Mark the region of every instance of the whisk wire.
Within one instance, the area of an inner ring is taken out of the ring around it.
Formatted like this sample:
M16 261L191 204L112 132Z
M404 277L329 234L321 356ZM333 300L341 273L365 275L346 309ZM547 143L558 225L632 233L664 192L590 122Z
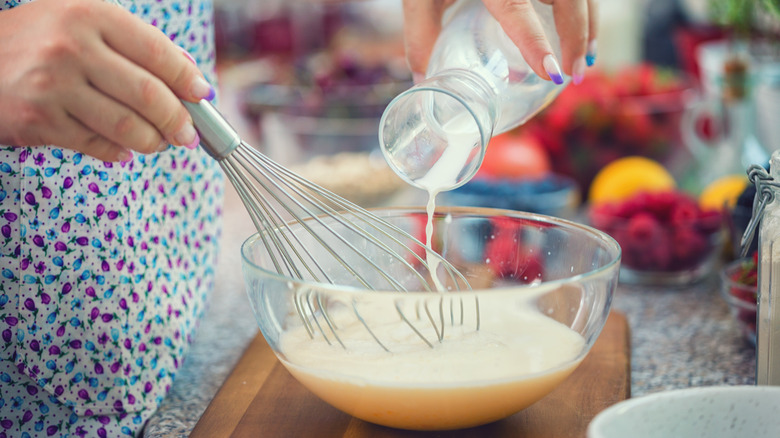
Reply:
M393 278L373 261L356 248L340 234L334 231L331 227L320 220L321 213L325 213L330 218L346 229L354 233L359 233L369 243L383 250L383 254L388 255L396 261L401 263L418 277L427 289L431 290L424 276L418 272L408 261L380 239L376 238L369 230L358 226L354 221L348 221L343 218L345 214L368 225L398 245L404 245L400 240L365 219L374 217L369 212L354 204L302 178L255 150L248 151L255 159L263 161L267 166L292 180L294 184L282 178L279 179L287 188L303 199L315 205L321 211L316 214L303 206L296 198L291 196L290 200L300 207L311 217L354 252L360 256L373 267L382 273L382 276L398 290L406 290L405 286ZM318 197L328 201L334 206L319 201L301 188L316 192ZM306 226L307 231L316 238L316 233ZM368 284L363 284L370 289L378 289ZM419 261L423 262L422 258L415 254ZM384 222L384 226L392 226L391 224ZM403 232L400 228L396 228L396 232ZM415 241L418 245L423 246L421 242ZM339 256L332 252L335 257ZM352 269L346 265L345 268Z
M223 169L236 189L250 216L257 230L270 229L277 229L279 224L274 221L268 209L268 203L263 194L257 191L256 187L247 180L246 176L237 171L235 163L231 155L220 162ZM303 278L296 265L291 259L290 254L284 251L279 251L279 248L283 248L280 235L287 240L286 233L258 233L277 273L286 273L295 278ZM258 200L261 208L265 211L265 215L256 206ZM307 263L302 263L303 266L308 267Z
M251 170L247 167L252 160L247 160L242 163L246 171L254 170L264 177L265 180L255 179L291 216L296 217L296 211L285 201L289 201L299 208L308 217L315 221L355 254L371 265L378 273L396 289L405 290L404 286L366 256L342 235L333 230L330 225L326 224L321 217L322 212L328 213L328 217L332 219L353 232L359 232L354 226L347 221L343 220L340 214L325 204L318 204L316 200L297 185L283 178L274 178L260 166L252 164ZM305 231L313 238L351 274L365 287L372 289L377 289L365 277L358 272L322 238L321 234L314 231L305 220L297 221ZM237 149L236 153L250 153L255 159L262 160L269 168L278 166L266 157L255 150L247 147ZM316 206L320 211L313 211L297 198L289 195L288 189L300 198ZM370 238L369 241L384 247L389 253L401 257L374 238ZM324 271L313 258L307 258L313 263L324 273ZM287 199L283 200L277 193L285 193ZM277 190L272 190L264 181L268 182ZM284 169L280 167L274 170ZM365 237L371 237L367 233Z
M196 104L184 101L200 134L202 146L221 166L249 213L267 257L277 273L296 279L347 285L356 283L369 290L389 290L407 291L411 287L432 291L445 283L449 290L471 289L467 279L450 263L405 230L291 172L245 143L219 112L206 100ZM293 307L310 337L320 336L329 345L336 343L347 349L336 322L346 315L338 314L335 320L330 313L335 302L325 301L322 294L311 288L295 293ZM413 310L416 314L416 322L409 319L398 301L394 303L398 316L427 346L433 348L434 344L417 325L429 323L439 342L445 338L445 299L439 295L438 310L432 310L427 297L421 299L428 322L422 317L419 303ZM391 351L361 314L357 296L351 298L351 312L375 342L386 351ZM455 326L455 302L448 299L450 324ZM476 326L479 331L479 302L475 296ZM464 304L460 298L460 325L464 324ZM324 265L317 258L325 256L337 263ZM440 282L438 265L448 281ZM419 286L407 286L404 281L419 281Z

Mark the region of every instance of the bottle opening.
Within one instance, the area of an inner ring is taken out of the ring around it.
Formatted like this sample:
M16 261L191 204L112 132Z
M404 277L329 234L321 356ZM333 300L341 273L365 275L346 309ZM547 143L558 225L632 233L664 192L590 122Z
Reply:
M490 136L490 129L479 123L480 118L476 112L484 110L479 103L465 100L460 96L443 88L430 86L429 80L421 83L398 96L389 104L382 117L379 128L379 138L386 160L396 173L412 185L430 191L452 190L470 180L478 170L484 156L484 151Z

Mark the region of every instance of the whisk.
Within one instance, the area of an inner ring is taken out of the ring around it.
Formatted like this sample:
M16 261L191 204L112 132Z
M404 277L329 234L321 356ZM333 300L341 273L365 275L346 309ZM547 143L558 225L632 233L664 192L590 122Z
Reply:
M201 145L211 157L217 160L248 211L272 265L277 273L294 279L357 287L379 291L386 290L406 291L413 290L435 291L443 285L453 290L470 290L469 282L453 265L403 229L292 172L243 142L239 135L211 103L202 99L199 103L184 102L201 137ZM463 302L444 301L445 294L441 294L437 305L431 306L423 299L412 317L396 303L395 311L423 342L432 348L444 339L446 322L463 325L465 308ZM301 291L295 298L295 310L312 338L317 332L330 344L334 341L346 348L338 333L338 328L317 294ZM376 342L385 350L389 350L353 304L352 312ZM479 304L475 297L474 310L475 330L479 330ZM435 334L426 336L419 324L430 324ZM337 263L323 263L325 257L333 257Z

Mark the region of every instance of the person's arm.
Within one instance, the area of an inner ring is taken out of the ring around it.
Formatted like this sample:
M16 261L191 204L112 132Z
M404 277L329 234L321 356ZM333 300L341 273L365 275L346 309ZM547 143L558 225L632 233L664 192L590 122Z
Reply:
M595 57L597 20L596 0L538 0L544 3L552 5L556 28L561 42L562 60L557 60L544 34L538 18L529 0L482 0L488 10L496 18L512 41L516 44L531 68L542 78L549 79L556 75L560 76L561 70L572 77L575 84L581 81L586 65L591 65ZM440 31L442 14L446 8L452 4L453 0L404 0L404 35L407 57L411 69L416 78L423 77L435 41Z
M23 146L50 144L73 149L106 161L124 161L132 158L132 152L149 153L159 150L166 144L196 147L197 135L190 117L180 100L196 101L213 95L213 90L197 68L175 44L160 31L119 7L97 0L39 0L0 12L0 144Z

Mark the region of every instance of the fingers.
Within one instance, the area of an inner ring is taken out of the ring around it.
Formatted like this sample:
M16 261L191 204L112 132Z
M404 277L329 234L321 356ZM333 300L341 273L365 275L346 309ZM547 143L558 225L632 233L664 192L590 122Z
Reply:
M131 148L139 152L146 154L159 151L167 147L168 142L163 140L155 127L137 113L131 110L92 87L86 86L81 88L68 99L68 103L65 109L69 115L94 133L110 141L126 148Z
M586 62L589 67L594 65L597 53L598 10L598 0L588 0L588 43L586 55Z
M96 133L91 129L85 126L78 120L65 113L61 113L55 119L53 125L55 134L58 139L57 145L80 152L104 161L113 162L126 162L132 160L134 155L132 151L121 146ZM44 140L40 144L49 144L52 142Z
M538 0L552 6L555 27L561 44L561 60L557 59L545 34L542 23L534 10L530 0L484 0L485 6L498 21L511 40L517 45L526 61L536 74L543 78L549 79L559 84L563 82L562 73L572 76L574 84L581 83L585 68L588 63L586 56L589 41L593 40L592 49L595 57L595 30L597 25L595 5L597 0Z
M131 115L128 111L117 104L109 105L110 99L102 98L95 93L95 98L103 107L104 114L100 117L95 117L84 107L77 112L90 121L96 118L108 123L105 127L110 130L95 130L115 142L128 147L137 144L133 149L145 153L153 152L161 149L160 143L162 139L166 148L168 143L193 148L199 140L188 112L183 110L179 100L162 80L111 50L105 49L95 56L105 61L99 66L95 64L87 70L86 75L90 84L105 95L109 96L135 112ZM129 79L120 83L114 79L118 77L123 77ZM177 56L184 58L180 52ZM120 114L121 108L125 114ZM89 127L94 125L86 123Z
M415 77L415 81L424 76L433 47L441 29L441 20L444 9L452 2L439 0L403 0L404 26L404 40L407 59L410 69Z
M529 0L484 0L484 4L488 10L499 22L504 31L520 50L525 60L538 76L551 80L558 84L563 82L560 66L546 37L541 23Z
M132 15L119 8L112 8L117 16L115 21L105 19L103 23L115 23L101 27L101 35L109 46L122 55L159 78L164 83L180 98L193 102L203 99L213 98L214 90L205 80L195 64L188 61L181 51L162 31L149 25ZM127 38L127 35L134 35L134 38Z
M178 99L196 102L202 99L213 99L215 91L203 77L194 62L189 58L160 31L119 8L113 8L114 20L105 20L106 24L113 21L113 26L103 26L100 30L103 40L116 54L110 54L111 50L104 50L102 54L107 61L101 68L94 67L89 74L90 81L95 83L98 89L124 103L157 128L163 138L172 144L190 147L197 146L199 139L189 114ZM125 79L121 85L111 81L105 70L106 66ZM134 34L134 39L125 37Z
M571 76L573 84L579 84L584 76L586 61L585 56L589 39L590 19L588 4L588 0L551 0L556 30L560 38L562 59L561 64L565 73Z

